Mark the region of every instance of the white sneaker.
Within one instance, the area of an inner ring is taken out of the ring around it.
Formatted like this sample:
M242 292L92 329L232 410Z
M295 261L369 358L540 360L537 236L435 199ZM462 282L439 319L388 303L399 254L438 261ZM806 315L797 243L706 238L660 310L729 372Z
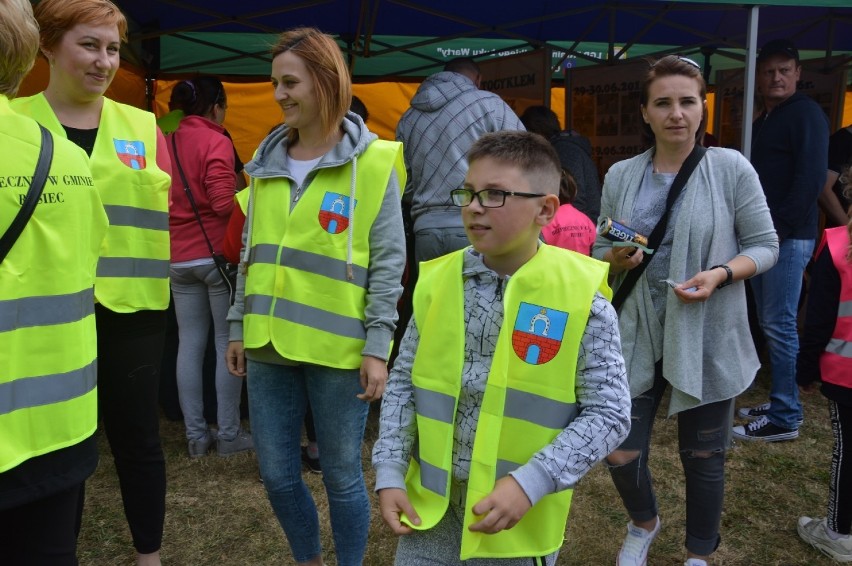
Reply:
M649 547L659 532L661 527L661 522L658 516L655 528L650 532L634 525L632 521L628 523L627 528L628 533L624 540L616 561L616 566L646 566Z
M825 518L820 519L803 516L798 519L797 530L800 537L815 548L838 562L852 562L852 535L846 535L836 539L832 539L827 532L827 523Z
M701 559L695 558L689 558L684 564L684 566L708 566L707 562Z

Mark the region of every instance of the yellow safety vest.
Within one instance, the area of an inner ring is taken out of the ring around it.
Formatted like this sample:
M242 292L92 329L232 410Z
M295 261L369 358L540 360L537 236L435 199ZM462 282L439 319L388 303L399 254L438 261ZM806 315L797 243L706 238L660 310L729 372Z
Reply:
M107 218L92 179L85 153L75 145L63 139L55 139L54 156L42 197L26 227L0 266L0 473L12 469L28 459L79 443L94 433L97 420L96 360L96 336L93 289L100 245L107 228ZM12 111L6 97L0 96L0 152L4 157L0 165L0 232L9 226L24 200L35 168L40 140L40 131L35 121Z
M337 167L320 169L291 211L290 184L286 178L252 178L250 252L245 290L244 343L246 349L260 348L271 342L278 353L286 359L343 369L354 369L360 367L366 336L364 324L370 253L369 234L382 203L393 168L403 188L405 180L401 143L375 140L358 159L355 169L354 194L350 192L353 181L353 162ZM347 264L350 237L352 254L351 274Z
M460 559L543 556L558 550L562 543L573 490L549 494L536 503L514 528L495 534L470 533L468 527L480 519L473 514L472 507L492 491L497 480L522 465L557 436L574 419L578 411L575 398L575 377L579 348L596 290L610 298L612 293L607 284L608 264L556 247L541 245L535 256L508 279L503 300L505 314L489 372L475 437L466 496ZM418 437L406 479L407 494L422 522L418 527L403 519L415 529L429 529L439 522L448 507L452 470L454 423L461 383L465 338L462 266L465 249L421 264L421 275L414 294L414 315L420 336L412 371Z
M171 177L156 164L157 132L154 114L105 98L96 140L89 162L95 183L109 218L110 225L102 247L98 266L95 294L97 301L111 310L124 313L142 310L163 310L169 306L169 265L170 255L168 221L168 196ZM66 137L66 132L42 93L13 101L13 109L35 119L58 136Z

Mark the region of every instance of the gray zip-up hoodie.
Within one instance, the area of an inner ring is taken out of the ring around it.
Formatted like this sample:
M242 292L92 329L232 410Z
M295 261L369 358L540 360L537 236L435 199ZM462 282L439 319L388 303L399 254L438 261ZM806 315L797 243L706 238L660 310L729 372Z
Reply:
M411 106L401 117L396 130L396 139L404 143L404 153L408 177L405 189L406 199L411 199L411 212L415 230L430 228L462 228L462 223L459 209L451 204L449 192L463 184L468 167L466 155L473 143L486 133L507 130L525 130L523 124L512 110L497 94L478 89L471 79L459 73L444 71L430 76L421 84L411 102Z
M402 290L401 281L405 260L405 241L400 202L400 186L395 173L392 169L379 213L370 230L370 253L365 314L366 344L361 354L387 360L397 317L396 305ZM320 160L301 185L290 191L290 212L294 210L304 192L311 189L311 183L319 169L338 167L353 161L353 172L357 167L357 159L377 137L367 129L360 117L349 111L342 122L343 139ZM254 191L254 179L287 178L293 186L295 182L289 171L287 151L287 133L289 129L286 125L274 130L262 141L254 157L244 168L251 178L249 191ZM245 286L244 265L248 260L251 244L248 240L253 220L252 198L250 197L242 238L241 265L237 279L237 289L235 301L228 314L231 341L243 340L243 323ZM269 363L289 363L269 344L263 348L246 351L246 358ZM361 196L355 183L354 172L349 194L357 199ZM351 265L351 248L348 261Z

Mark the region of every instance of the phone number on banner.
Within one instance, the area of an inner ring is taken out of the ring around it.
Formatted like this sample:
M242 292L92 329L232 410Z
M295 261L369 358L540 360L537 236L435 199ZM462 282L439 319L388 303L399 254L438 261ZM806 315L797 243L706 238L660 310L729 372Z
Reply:
M636 91L640 89L640 81L623 82L618 83L616 82L611 83L599 84L584 86L578 86L573 88L573 93L577 95L587 95L615 93L630 91Z

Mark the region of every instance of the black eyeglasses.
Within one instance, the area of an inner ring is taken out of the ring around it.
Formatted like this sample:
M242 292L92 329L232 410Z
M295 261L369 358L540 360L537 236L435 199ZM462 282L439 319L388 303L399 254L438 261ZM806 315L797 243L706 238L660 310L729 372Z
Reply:
M485 189L480 191L476 191L466 188L459 188L451 191L450 193L453 205L460 207L465 207L470 205L475 197L478 201L480 205L486 208L498 208L504 206L505 202L507 196L512 196L526 198L534 198L548 196L545 194L508 191L497 189Z

